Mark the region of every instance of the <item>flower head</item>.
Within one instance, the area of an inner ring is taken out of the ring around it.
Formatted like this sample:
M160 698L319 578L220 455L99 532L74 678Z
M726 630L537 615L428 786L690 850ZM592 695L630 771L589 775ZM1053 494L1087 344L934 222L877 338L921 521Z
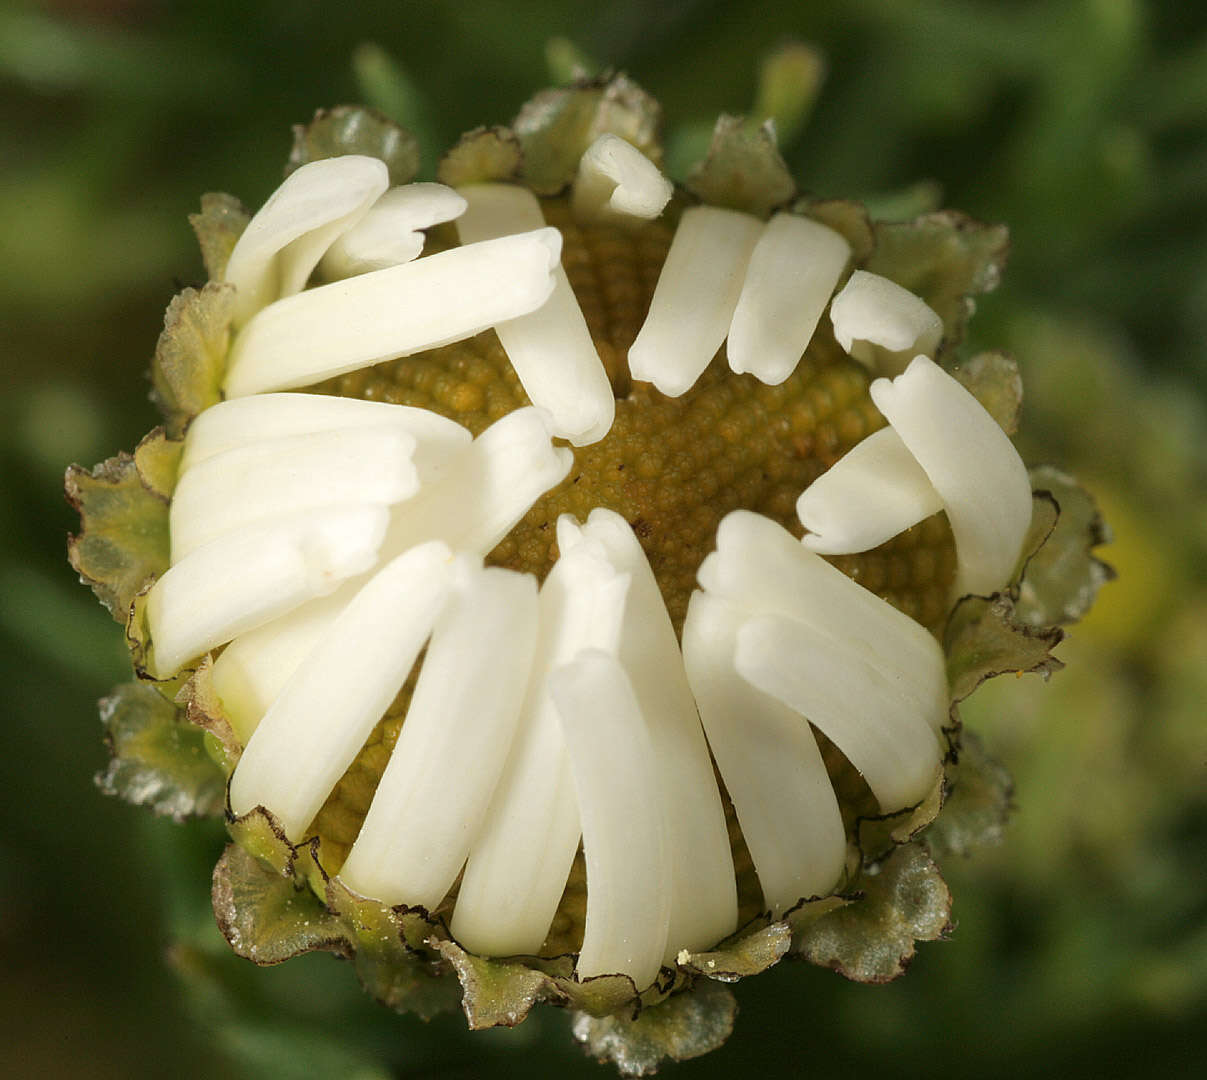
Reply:
M947 926L946 893L919 833L931 827L958 765L958 700L989 672L1052 667L1042 598L1032 599L1025 632L1015 611L1020 575L1052 520L998 419L985 408L1014 376L1011 365L972 365L964 382L945 367L966 301L998 253L991 230L933 220L874 228L854 205L796 199L768 133L721 121L712 151L684 191L662 176L651 101L624 78L541 95L509 130L472 132L442 163L439 184L390 175L388 145L338 111L315 120L340 153L317 157L305 132L294 172L249 220L230 200L210 199L197 222L214 282L173 305L155 374L169 425L131 458L70 479L87 526L72 555L127 624L139 674L204 730L229 778L224 806L234 842L216 875L215 905L234 948L258 959L265 916L245 883L304 892L328 948L355 955L369 986L399 1006L428 1007L381 991L383 962L426 982L460 978L471 1024L516 1023L539 997L584 1010L583 1037L627 1038L635 1003L681 1012L729 1007L702 979L754 973L792 950L871 982L897 974L919 938ZM903 873L934 885L915 934L884 941L877 917ZM98 557L94 491L107 483L133 491L131 506L106 518L120 574ZM143 552L130 540L148 498L167 514L161 549ZM907 286L929 274L941 312Z

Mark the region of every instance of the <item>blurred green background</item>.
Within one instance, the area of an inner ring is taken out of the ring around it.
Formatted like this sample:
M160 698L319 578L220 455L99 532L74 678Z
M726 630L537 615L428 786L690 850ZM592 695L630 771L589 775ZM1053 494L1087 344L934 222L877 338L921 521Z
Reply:
M129 673L117 628L65 565L64 538L74 521L59 492L66 462L93 463L133 443L156 422L144 375L168 298L203 275L186 219L204 190L227 190L256 206L278 182L292 124L324 105L367 99L418 128L433 155L469 126L508 121L531 91L568 72L575 56L624 69L665 103L672 166L690 159L716 114L767 107L759 62L788 38L816 44L829 65L821 92L800 131L787 130L785 155L808 191L866 197L885 213L907 216L939 202L1012 225L1014 254L1001 289L981 302L972 345L1013 350L1029 391L1022 439L1028 461L1053 460L1097 493L1117 540L1104 554L1122 573L1058 652L1070 665L1047 685L1031 677L982 688L965 713L1016 775L1018 812L1003 846L944 867L955 892L958 926L950 941L922 946L910 975L887 988L856 987L827 972L789 963L737 988L742 1015L727 1047L665 1075L841 1076L855 1071L952 1077L1202 1075L1207 1061L1207 436L1207 5L1167 0L818 0L814 2L385 2L68 0L0 5L0 455L0 679L5 687L0 848L1 1073L35 1077L311 1077L608 1075L571 1045L564 1014L542 1009L516 1031L468 1035L459 1015L425 1025L373 1006L340 961L317 955L261 972L228 954L208 916L208 873L223 841L214 826L177 826L100 796L91 779L105 761L94 701Z

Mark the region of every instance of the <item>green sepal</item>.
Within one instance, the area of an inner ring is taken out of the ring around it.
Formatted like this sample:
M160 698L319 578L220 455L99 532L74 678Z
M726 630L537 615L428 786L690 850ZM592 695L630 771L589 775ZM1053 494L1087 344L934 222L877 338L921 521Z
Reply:
M1009 235L1005 226L984 224L955 211L943 211L924 215L908 223L876 223L877 247L865 266L867 270L889 278L922 298L941 317L945 328L943 347L947 351L963 338L965 326L975 307L974 296L993 290L997 285L1009 251Z
M887 983L904 973L916 950L915 942L940 939L951 927L951 895L933 860L921 845L913 843L896 848L877 868L866 870L858 883L863 895L854 903L830 911L808 924L795 938L793 951L812 963L833 969L850 980L863 983Z
M842 235L851 246L849 268L863 265L871 255L876 243L873 225L865 206L860 202L844 199L819 199L811 197L804 197L795 201L792 206L793 212L817 221ZM837 290L845 279L841 278Z
M570 87L547 89L538 93L522 107L512 126L523 151L522 173L525 183L539 195L556 195L565 189L574 178L582 155L600 135L613 134L632 144L656 165L662 165L662 148L659 136L661 109L657 102L625 75L617 74L579 83Z
M948 853L967 856L977 847L996 844L1001 841L1013 807L1013 781L1005 767L987 753L981 738L964 728L957 762L948 768L948 790L942 813L923 834L923 841L933 855L940 856Z
M909 842L936 820L945 804L946 786L945 769L940 769L930 790L924 799L914 806L905 808L895 813L862 817L856 822L855 833L861 864L865 866L881 862L896 848ZM949 760L955 755L953 750L948 755Z
M231 252L252 216L236 197L225 193L207 193L201 197L201 209L199 213L189 215L189 221L197 238L206 270L211 281L222 281Z
M457 974L463 993L463 1007L470 1029L477 1030L498 1026L514 1027L525 1019L535 1004L546 1000L565 1005L566 998L549 975L522 963L481 957L467 952L453 941L439 941L435 946Z
M285 171L287 175L303 165L318 160L347 155L363 155L380 159L387 165L391 187L409 183L419 171L421 152L417 139L408 131L376 110L357 104L317 110L311 122L292 126L294 139Z
M1013 602L1008 595L998 594L991 597L967 596L958 602L949 619L945 632L945 648L948 676L953 702L961 701L986 679L1009 672L1034 672L1046 676L1064 666L1050 652L1063 639L1063 632L1057 627L1036 627L1022 623L1016 617Z
M175 451L160 428L146 436L133 455L123 452L88 471L74 464L67 471L65 481L66 498L81 516L81 532L68 540L69 562L118 622L126 624L135 595L168 567L170 551L168 516L169 492L157 487L169 470L168 460Z
M171 301L165 314L163 331L159 337L151 367L152 397L165 418L169 434L178 439L193 416L222 400L221 386L225 373L234 303L234 287L210 281L200 290L186 288Z
M130 682L121 685L100 702L100 712L111 757L107 770L97 775L96 782L106 794L118 796L135 805L145 805L157 813L181 821L188 818L220 814L224 805L225 777L206 752L203 733L186 721L181 710L146 683Z
M655 1008L641 1010L634 1016L625 1014L596 1017L581 1012L575 1015L572 1029L575 1037L600 1063L612 1061L621 1075L632 1077L652 1075L664 1060L683 1061L703 1055L721 1046L732 1032L737 1008L732 992L717 982L702 979L690 990L676 995Z
M1064 625L1077 621L1089 611L1100 588L1115 577L1114 569L1094 556L1092 549L1110 541L1110 534L1092 497L1071 477L1051 466L1042 466L1030 472L1033 490L1050 492L1059 507L1059 515L1046 541L1028 560L1019 587L1016 616L1030 626Z
M330 913L308 888L301 887L291 878L266 865L238 844L231 844L226 848L213 873L212 897L215 916L220 930L235 953L260 965L273 965L307 952L321 950L349 956L349 944L338 919Z
M766 219L774 208L787 204L796 195L796 184L778 151L773 123L752 124L741 117L722 115L717 120L706 158L692 169L685 182L686 188L707 204L743 211Z
M213 660L207 656L183 686L179 698L185 710L188 721L206 734L211 754L227 776L231 775L242 753L242 747L224 711L220 700L213 686L212 674Z
M764 925L756 925L744 929L712 950L704 952L680 954L679 966L690 973L723 982L735 982L742 978L758 974L773 966L788 953L792 940L792 929L786 921L779 921Z
M1009 436L1017 432L1022 406L1023 386L1017 363L1009 354L993 351L979 353L953 370L952 375L971 393Z
M437 167L437 181L452 187L480 183L513 181L518 176L523 156L519 140L511 129L500 126L479 127L461 136L459 140L441 159Z

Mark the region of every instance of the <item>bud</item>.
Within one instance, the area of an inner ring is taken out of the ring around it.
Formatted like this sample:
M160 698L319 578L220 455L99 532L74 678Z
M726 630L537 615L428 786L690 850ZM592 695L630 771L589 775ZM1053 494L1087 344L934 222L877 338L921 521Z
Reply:
M662 175L658 105L622 76L539 93L510 128L472 131L441 160L437 183L414 183L410 136L363 109L327 111L298 131L288 179L252 216L229 196L206 196L194 221L211 281L171 302L152 371L164 423L133 452L67 478L84 527L70 545L72 563L125 628L138 678L103 704L114 759L102 786L177 817L223 811L232 841L214 874L214 911L234 951L263 964L319 948L350 958L371 994L425 1017L460 1000L472 1028L516 1024L540 1001L571 1007L575 1036L630 1075L719 1046L733 1025L731 983L795 954L865 983L901 975L916 945L950 928L950 898L933 857L999 834L1009 805L1008 779L961 728L957 704L991 674L1057 669L1051 650L1107 573L1089 554L1102 528L1073 482L1052 470L1029 476L1010 440L1021 394L1016 365L999 354L956 360L973 297L998 279L1006 232L946 212L899 224L873 223L858 204L799 197L767 127L721 118L709 153L681 188ZM1078 515L1055 521L1067 494Z

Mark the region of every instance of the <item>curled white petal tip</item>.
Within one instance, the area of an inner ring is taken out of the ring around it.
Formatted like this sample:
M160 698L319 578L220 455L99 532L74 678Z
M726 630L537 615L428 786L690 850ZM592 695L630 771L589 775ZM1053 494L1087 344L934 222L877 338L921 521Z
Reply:
M425 241L423 230L458 217L465 209L465 200L453 189L439 183L414 183L390 189L380 197L359 222L336 239L321 260L320 270L330 281L409 262L420 255Z
M613 221L627 217L639 220L654 219L661 213L673 194L673 185L644 154L625 140L613 134L603 134L597 138L583 154L573 186L572 207L575 217L582 221Z
M553 272L561 255L561 234L554 228L543 229L456 248L421 259L314 288L269 305L254 316L232 342L224 390L228 398L299 387L387 360L463 339L542 306L554 288Z
M495 331L530 400L551 414L554 434L578 446L599 441L611 427L615 411L615 396L577 300L561 265L554 270L554 289L540 309L496 325ZM460 189L468 208L456 224L462 243L473 243L543 227L544 221L538 200L529 190L515 185L477 184Z
M628 974L641 991L656 979L665 953L672 902L672 873L664 806L653 746L632 686L618 659L599 650L584 650L578 659L555 670L549 677L550 690L562 724L579 799L587 874L587 906L583 942L576 969L579 978L614 973Z
M857 269L831 303L831 318L836 338L843 349L870 369L883 375L894 376L900 373L912 358L920 354L933 356L943 335L943 321L921 298L885 277Z
M822 554L843 554L867 551L943 509L943 503L923 469L892 427L885 428L862 440L803 492L797 502L797 516L807 531L801 541L807 548Z
M536 578L497 568L482 569L459 558L451 599L435 625L402 730L351 852L340 873L349 888L390 904L406 903L434 910L451 888L480 829L510 748L529 675L538 627Z
M683 631L684 661L712 752L731 800L763 892L765 907L778 916L804 898L827 895L840 880L846 861L846 835L836 798L809 723L783 704L760 692L738 674L734 665L738 629L746 617L742 609L718 597L697 591L691 598Z
M389 513L384 506L329 506L238 530L211 541L168 569L153 586L147 598L147 618L154 648L155 677L169 677L190 660L293 609L310 598L330 593L341 581L371 568L384 538Z
M701 205L683 212L655 290L648 315L627 356L633 379L652 382L663 395L679 396L694 384L724 342L740 296L747 267L764 224L751 214Z
M851 247L841 234L813 220L790 213L780 213L771 218L754 248L729 331L727 354L732 371L752 374L769 385L781 384L796 367L809 342L849 258Z
M943 502L954 535L958 562L955 595L989 595L1004 587L1014 571L1032 515L1032 493L1026 469L1012 442L993 418L961 384L926 356L919 356L895 380L877 379L870 386L871 397L926 473Z
M223 279L236 287L234 326L242 326L258 310L281 297L299 292L324 253L340 234L359 221L388 186L388 169L380 159L359 155L348 155L307 163L290 174L248 224L231 252Z
M420 546L388 564L360 589L289 680L250 737L231 781L231 806L236 814L245 814L260 804L274 813L289 837L297 842L352 761L406 679L446 599L452 570L452 552L440 542Z

